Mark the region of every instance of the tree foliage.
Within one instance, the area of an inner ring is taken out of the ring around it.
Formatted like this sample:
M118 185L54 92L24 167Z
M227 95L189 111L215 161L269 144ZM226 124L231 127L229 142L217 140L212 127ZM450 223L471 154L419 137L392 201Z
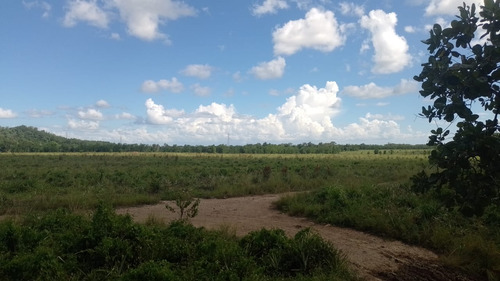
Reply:
M486 206L499 202L500 170L500 145L498 117L500 106L500 0L484 0L484 6L480 6L479 17L475 5L468 6L464 3L459 9L459 14L449 27L443 29L439 24L435 24L430 32L430 38L424 41L430 54L427 62L423 64L422 72L413 78L422 83L421 96L432 100L434 104L422 108L421 116L427 118L430 122L444 120L447 128L438 127L431 131L428 145L436 145L429 158L431 162L438 170L429 176L422 173L413 178L416 185L437 191L450 205L457 206L466 214L481 214ZM457 130L450 141L450 124L456 124Z
M348 144L342 145L332 142L314 144L310 142L298 144L286 143L280 144L262 143L239 145L227 145L223 144L215 145L191 145L187 144L183 145L170 144L135 144L115 143L103 141L95 141L61 137L38 129L34 127L20 126L12 128L0 127L0 152L162 152L185 153L240 154L333 154L343 151L374 150L427 149L425 145L396 144L390 143L382 145L360 144Z

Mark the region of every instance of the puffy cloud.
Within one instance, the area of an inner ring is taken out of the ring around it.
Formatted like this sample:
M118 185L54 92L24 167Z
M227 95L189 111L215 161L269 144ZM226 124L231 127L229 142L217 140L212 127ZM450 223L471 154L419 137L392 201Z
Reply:
M287 9L288 5L286 1L284 0L266 0L261 4L260 5L256 4L254 5L252 10L252 14L258 16L260 16L266 14L273 14L277 12L277 10L282 9Z
M65 16L63 20L63 25L67 27L71 27L76 25L80 21L86 22L91 25L101 28L107 28L109 20L107 13L99 7L96 0L71 0L66 8L66 12Z
M283 76L286 63L285 59L281 57L279 57L275 59L268 62L262 62L257 65L258 66L253 67L250 71L256 78L263 80L273 79L280 78Z
M369 120L366 118L359 118L359 123L352 123L345 127L342 131L343 137L347 140L372 139L371 140L383 139L404 138L409 138L410 136L402 134L400 127L395 121L391 120L386 121L382 120L375 119Z
M144 40L151 41L157 39L165 39L168 37L159 31L159 26L169 20L175 20L181 17L196 15L195 9L181 1L167 0L158 1L156 0L110 0L112 6L116 7L119 11L121 17L126 23L128 28L128 32L133 36L137 37Z
M179 93L183 91L184 91L184 87L182 83L178 81L176 77L174 77L170 80L168 80L162 79L156 82L152 80L148 80L144 81L141 87L141 91L147 93L156 93L162 90L166 90L171 92L174 93Z
M207 106L200 105L196 111L195 112L195 116L205 116L212 117L218 119L223 122L230 122L233 118L233 117L236 113L236 111L233 105L227 106L224 104L218 104L214 102L214 103L211 104Z
M342 94L345 94L354 97L362 99L377 99L384 98L392 96L403 95L408 93L417 92L419 87L418 83L412 80L401 79L400 83L393 87L381 87L372 82L368 84L361 86L347 86L342 90Z
M211 93L211 88L202 86L198 83L195 84L191 85L191 87L190 87L194 93L198 96L203 97L209 96Z
M0 107L0 119L3 119L14 118L18 115L16 113L9 109L4 109Z
M167 124L173 122L174 118L182 116L184 113L184 111L174 109L166 110L163 105L155 104L153 100L150 97L145 103L147 114L147 120L149 123L158 125L161 124Z
M169 0L104 0L101 8L96 0L69 0L63 21L63 25L67 27L75 26L79 22L86 22L91 25L101 28L107 28L114 13L114 9L117 9L121 19L126 23L128 33L143 40L151 41L157 39L164 39L166 43L170 43L168 36L160 32L159 26L170 20L175 20L181 17L196 15L195 9L181 1ZM111 38L117 40L121 39L119 33L112 33ZM34 6L29 3L24 6ZM34 3L46 3L37 1Z
M409 48L405 38L396 34L395 28L397 21L397 17L395 13L386 13L381 10L371 10L368 16L363 16L360 21L361 26L371 32L372 36L371 40L375 51L373 59L375 64L371 72L378 74L386 74L398 72L404 69L411 61L411 57L408 53Z
M472 3L476 3L476 8L479 8L479 6L484 5L484 1L480 0L475 1L453 0L431 0L429 4L425 9L425 13L427 16L444 15L456 15L458 12L458 7L463 5L464 1L468 5L472 5Z
M68 122L68 127L72 129L79 130L95 130L99 129L99 122L97 121L93 121L79 120L69 119Z
M192 65L188 65L186 68L181 71L181 73L187 76L196 77L202 79L206 79L210 77L213 70L212 66L207 65L193 64Z
M135 122L132 126L141 126L137 128L123 128L110 130L99 129L99 122L91 120L68 120L68 126L75 129L74 134L80 134L83 138L136 143L206 144L213 144L226 143L229 137L231 144L240 144L262 142L282 143L319 142L332 141L341 142L367 142L371 143L404 142L422 142L427 138L427 134L413 131L402 131L397 121L402 120L403 116L388 114L374 114L368 113L360 118L357 122L340 127L334 125L334 121L341 111L341 100L338 96L339 90L336 82L327 82L324 88L306 84L301 87L290 96L273 112L261 118L239 114L234 106L214 102L207 105L201 105L188 114L181 110L169 109L160 104L156 104L152 99L147 99L145 103L147 117L144 123ZM133 115L126 113L115 115L115 119L135 119ZM88 131L79 133L83 128Z
M101 120L103 119L103 115L100 111L93 109L88 109L85 111L78 111L78 116L80 119L93 120Z
M287 132L291 132L295 135L319 137L325 132L334 129L330 119L340 112L341 99L336 96L339 89L336 82L329 81L324 88L319 88L307 84L302 86L296 95L289 97L283 105L278 108L277 119L281 121L283 127Z
M98 100L96 103L96 106L102 108L106 108L110 107L109 103L107 101L100 99L102 100Z
M340 9L342 14L345 15L352 15L360 17L364 15L365 14L364 7L351 2L351 3L346 2L342 2L338 5L340 5Z
M290 21L283 26L278 28L273 32L274 52L277 55L291 55L299 51L304 48L309 48L325 52L331 51L344 44L345 40L343 29L345 27L339 25L333 12L329 11L325 11L315 8L311 8L306 14L304 19Z
M337 96L339 86L334 82L327 82L325 88L318 88L307 84L302 86L296 94L288 98L284 104L278 108L275 114L270 114L262 119L255 119L250 116L238 115L233 105L229 105L214 103L205 106L201 104L193 113L187 114L173 110L167 110L161 105L155 104L150 98L146 102L146 106L149 123L166 125L172 134L177 134L176 138L189 138L190 142L201 142L205 143L223 139L230 133L232 139L242 142L257 141L289 141L299 138L306 139L326 137L336 131L330 120L340 112L340 100Z

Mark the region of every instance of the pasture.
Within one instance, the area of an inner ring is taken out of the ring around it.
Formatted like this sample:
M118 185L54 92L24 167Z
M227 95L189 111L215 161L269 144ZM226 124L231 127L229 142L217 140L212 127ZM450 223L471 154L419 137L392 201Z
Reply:
M0 215L20 215L26 213L41 212L62 207L72 210L86 210L95 208L101 200L116 207L155 203L165 199L173 199L179 191L189 191L194 197L213 198L220 198L259 194L312 190L332 185L348 187L377 186L396 186L408 182L409 177L426 167L428 151L424 150L374 151L367 150L334 154L261 155L247 154L124 153L0 153Z
M416 194L411 191L411 177L421 171L432 169L427 162L429 150L361 150L332 154L220 154L172 153L0 153L0 214L3 221L0 225L0 239L9 239L13 234L19 243L24 231L31 229L30 220L43 220L47 217L55 216L61 221L74 214L88 214L105 206L118 207L157 203L162 200L178 198L180 193L187 193L191 196L205 198L220 198L297 191L311 191L284 198L275 204L277 208L292 215L306 216L318 222L350 227L386 237L394 238L432 249L441 255L442 261L453 268L460 268L482 279L498 280L500 264L500 209L489 208L481 217L464 217L455 209L448 208L435 198L433 193ZM105 220L95 222L98 231L110 220L121 220L108 212ZM113 263L104 271L110 274L122 269L120 263ZM147 265L162 271L173 266L153 262ZM85 280L93 271L89 269L77 279ZM0 266L2 272L16 265L8 263ZM132 231L141 228L127 221ZM126 264L130 269L136 268L136 264ZM89 216L79 217L89 223ZM74 258L74 253L70 252L67 257ZM19 217L21 225L14 223ZM61 208L70 213L60 213Z

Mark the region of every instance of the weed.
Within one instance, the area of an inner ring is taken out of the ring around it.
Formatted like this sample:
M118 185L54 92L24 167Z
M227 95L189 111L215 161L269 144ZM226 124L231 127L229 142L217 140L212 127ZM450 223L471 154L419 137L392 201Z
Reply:
M189 191L185 190L185 191L178 193L175 200L175 204L178 209L179 216L179 220L187 220L194 217L198 214L198 208L200 203L200 199L196 197L196 199L192 197ZM167 203L165 206L168 211L175 213L176 209Z

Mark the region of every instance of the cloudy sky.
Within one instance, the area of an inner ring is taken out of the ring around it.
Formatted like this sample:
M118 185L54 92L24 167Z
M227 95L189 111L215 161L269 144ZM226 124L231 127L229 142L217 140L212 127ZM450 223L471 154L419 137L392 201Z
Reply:
M0 3L0 126L7 127L22 125L32 126L67 137L129 143L208 144L284 143L323 142L384 144L389 143L426 143L429 131L437 126L417 117L421 107L430 104L418 95L420 85L411 78L421 72L421 65L428 57L425 45L420 42L428 37L428 31L436 21L446 26L458 12L457 8L464 0L372 0L356 1L310 0L254 0L250 1L214 0L13 0Z

